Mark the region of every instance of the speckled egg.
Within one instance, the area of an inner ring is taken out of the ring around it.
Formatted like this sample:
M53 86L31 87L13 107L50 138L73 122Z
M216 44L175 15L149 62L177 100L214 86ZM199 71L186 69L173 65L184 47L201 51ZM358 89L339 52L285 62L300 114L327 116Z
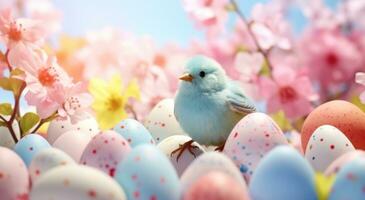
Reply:
M242 189L242 188L233 178L226 174L218 171L212 171L202 176L195 182L192 185L186 192L183 196L183 200L250 200L247 189L246 188Z
M90 134L92 136L93 136L99 133L98 123L97 122L94 118L90 116L89 118L79 121L73 125L69 119L55 118L50 124L48 128L47 135L47 139L51 145L52 144L58 139L59 135L60 136L68 131L74 130L75 131L79 131Z
M73 158L75 162L79 162L83 152L88 144L91 140L92 136L88 133L83 132L79 131L68 131L60 136L53 144L53 147L57 148L63 151Z
M49 171L40 177L33 187L30 194L30 200L97 200L126 200L125 194L123 190L112 178L98 170L87 166L73 165L66 165L64 166L57 167Z
M169 158L171 162L174 166L179 176L180 176L193 160L200 155L205 152L205 151L201 145L200 145L196 142L192 143L194 144L192 145L196 147L191 150L191 152L188 150L183 151L181 155L178 160L177 158L179 154L178 152L172 153L179 148L179 146L191 140L192 139L188 136L184 135L175 135L166 138L157 145L158 148Z
M251 113L239 121L233 129L228 138L225 145L224 152L229 157L234 161L236 165L240 170L245 179L248 181L254 172L257 165L264 155L268 152L275 147L279 145L286 145L288 144L287 140L282 132L276 123L267 115L263 113Z
M317 196L314 182L315 174L308 162L293 148L287 145L283 145L275 148L266 155L261 161L257 167L255 172L252 177L249 188L252 200L316 200Z
M82 164L94 167L108 174L113 177L114 177L116 169L117 164L125 158L131 149L128 142L119 134L113 131L108 131L101 134L95 135L89 143L85 149L81 157L80 162Z
M346 199L353 200L363 200L365 197L365 161L365 157L359 157L346 164L338 173L335 181L331 189L330 195L328 199L331 200L342 200Z
M333 126L329 125L322 125L315 130L310 139L305 152L305 157L312 166L316 171L324 172L331 163L336 159L347 152L354 151L355 149L351 143L347 138L340 130Z
M58 149L54 148L48 148L40 151L33 158L29 167L29 171L32 182L33 183L42 175L49 170L62 165L75 164L75 161L68 155L62 151Z
M329 176L337 174L341 169L344 166L348 163L351 162L359 157L361 157L365 158L365 152L361 150L354 150L356 151L351 151L342 155L332 162L326 170L324 174L327 176Z
M182 192L185 193L187 189L191 187L191 185L199 179L199 177L203 176L210 172L214 171L218 171L226 174L231 177L240 185L242 189L246 189L246 184L240 173L240 172L233 162L226 156L224 154L216 152L208 152L203 154L193 161L189 166L184 172L181 177Z
M118 164L117 170L115 178L120 185L125 189L128 199L129 200L150 199L175 200L179 200L180 196L180 185L178 176L174 168L165 155L153 145L147 144L141 145L134 148L120 164Z
M149 130L153 137L156 142L158 143L165 139L166 138L173 135L185 135L185 133L181 128L175 117L174 112L174 100L169 98L161 101L155 106L147 116L144 121L144 123L145 127Z
M21 157L27 166L29 166L31 161L36 154L40 151L47 148L49 148L52 146L43 137L37 134L28 134L20 140L18 142L14 147L14 151Z
M356 149L360 149L365 150L365 113L361 111L358 107L348 102L340 100L335 100L323 104L319 106L309 114L304 123L301 131L302 145L303 149L306 149L310 137L315 130L319 127L323 125L331 125L339 129L349 139Z
M0 199L5 200L10 200L25 199L27 196L29 188L29 181L27 168L25 164L21 158L15 153L9 149L4 147L0 147Z
M15 144L15 143L12 137L10 132L7 127L0 126L0 146L9 148L13 148ZM15 120L13 123L13 129L18 140L20 138L20 134L18 124Z
M122 135L128 142L131 146L132 147L134 147L141 144L155 144L155 142L152 137L149 131L139 122L133 119L125 119L113 128L113 130Z

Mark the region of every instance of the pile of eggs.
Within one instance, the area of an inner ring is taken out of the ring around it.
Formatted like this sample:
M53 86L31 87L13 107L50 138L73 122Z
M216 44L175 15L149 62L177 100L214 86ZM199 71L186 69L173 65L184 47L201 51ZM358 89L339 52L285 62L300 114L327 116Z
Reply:
M155 106L143 123L130 119L123 120L111 130L102 132L98 130L97 122L91 117L74 125L67 120L58 119L51 122L46 136L31 134L24 137L16 144L9 142L7 129L0 129L0 200L96 200L262 200L305 200L328 199L332 200L349 199L353 200L365 199L365 126L365 114L355 106L345 101L334 101L321 105L310 114L304 123L301 135L302 149L298 151L288 140L286 136L269 116L263 113L252 113L241 119L233 129L226 142L223 152L216 152L207 147L194 143L193 154L185 150L179 159L173 151L191 139L180 127L173 114L173 99L165 99ZM334 180L327 189L317 180L318 172L329 179Z

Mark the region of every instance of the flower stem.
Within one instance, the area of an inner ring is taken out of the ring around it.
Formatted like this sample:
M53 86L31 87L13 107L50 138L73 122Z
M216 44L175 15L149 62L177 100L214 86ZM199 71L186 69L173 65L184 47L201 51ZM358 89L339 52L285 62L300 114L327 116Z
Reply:
M48 122L58 117L58 115L57 111L55 112L50 116L44 119L41 119L37 126L35 128L31 133L32 134L36 133L43 124Z
M127 103L126 107L131 113L132 114L134 119L138 121L137 113L135 111L133 107L134 106L132 106L128 104Z
M240 10L236 1L234 0L230 0L233 10L243 22L247 27L248 32L252 39L256 47L258 52L261 53L267 63L268 66L271 71L273 67L273 66L269 58L269 52L271 51L265 51L261 46L257 38L253 32L251 28L251 22L250 24L241 10Z

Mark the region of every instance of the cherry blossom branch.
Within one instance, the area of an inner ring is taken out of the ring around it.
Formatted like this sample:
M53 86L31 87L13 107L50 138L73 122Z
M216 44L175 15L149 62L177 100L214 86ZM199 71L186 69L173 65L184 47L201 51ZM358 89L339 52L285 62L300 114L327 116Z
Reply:
M271 51L265 51L261 46L257 38L253 32L251 28L251 24L253 23L248 22L248 21L243 13L239 8L237 2L234 0L230 0L231 6L232 4L232 9L238 16L243 22L246 26L249 34L253 40L258 52L261 53L267 63L268 67L272 70L273 66L269 58L269 52Z
M5 54L5 60L8 67L10 73L12 70L12 68L9 61L8 56L10 51L8 48Z
M132 114L134 119L137 120L138 120L137 114L133 107L134 106L132 106L128 104L127 103L126 107L131 113Z

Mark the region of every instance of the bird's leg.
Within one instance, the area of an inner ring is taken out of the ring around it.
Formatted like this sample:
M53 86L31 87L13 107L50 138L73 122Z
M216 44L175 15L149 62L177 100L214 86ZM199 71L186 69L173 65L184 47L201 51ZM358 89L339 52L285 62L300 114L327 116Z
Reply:
M225 141L224 143L218 146L213 150L221 152L223 151L225 146Z
M178 154L176 159L177 163L180 157L181 157L183 153L186 149L195 157L196 157L195 152L194 154L193 149L198 148L198 147L193 145L192 143L195 141L191 140L186 142L184 144L180 144L179 147L180 148L175 149L177 150L172 151L170 155L171 157L176 153L178 152Z

